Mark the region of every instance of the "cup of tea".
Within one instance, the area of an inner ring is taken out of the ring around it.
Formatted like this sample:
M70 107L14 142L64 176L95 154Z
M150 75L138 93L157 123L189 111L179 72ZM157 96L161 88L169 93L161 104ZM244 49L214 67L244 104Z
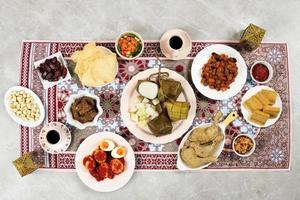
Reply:
M192 46L192 42L190 36L184 31L180 29L171 29L164 33L160 40L160 47L162 51L163 54L168 58L172 60L178 60L183 59L190 53Z
M59 122L53 122L46 124L42 129L39 136L39 141L41 146L45 151L49 153L54 154L60 153L66 151L69 146L71 142L71 134L67 126Z

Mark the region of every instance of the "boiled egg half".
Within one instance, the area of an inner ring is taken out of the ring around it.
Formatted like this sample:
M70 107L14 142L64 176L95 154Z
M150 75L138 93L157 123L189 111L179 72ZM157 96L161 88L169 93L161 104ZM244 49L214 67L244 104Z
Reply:
M115 148L114 148L111 153L111 156L114 158L122 158L126 155L126 151L127 152L125 147L119 146Z
M115 147L116 146L114 142L113 141L108 139L105 139L101 141L99 146L101 150L106 151L112 151Z

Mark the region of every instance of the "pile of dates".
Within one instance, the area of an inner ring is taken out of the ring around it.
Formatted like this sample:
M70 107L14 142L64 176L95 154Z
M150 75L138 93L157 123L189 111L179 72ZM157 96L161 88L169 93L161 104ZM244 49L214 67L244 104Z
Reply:
M64 79L67 74L67 68L62 65L57 59L55 56L54 58L48 59L46 59L44 63L40 64L40 65L37 69L40 73L42 78L45 80L52 82L57 81L62 77Z

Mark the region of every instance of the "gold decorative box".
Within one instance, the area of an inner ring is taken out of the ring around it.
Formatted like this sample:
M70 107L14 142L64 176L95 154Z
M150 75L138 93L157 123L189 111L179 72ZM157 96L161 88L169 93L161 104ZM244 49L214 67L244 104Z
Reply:
M265 34L266 30L260 27L253 24L250 24L244 31L241 38L240 42L243 48L247 50L248 51L250 51L254 50L259 47L260 44Z
M22 177L27 175L38 169L42 165L40 159L40 153L35 151L31 152L24 153L21 157L13 161L13 163L16 168L21 176Z

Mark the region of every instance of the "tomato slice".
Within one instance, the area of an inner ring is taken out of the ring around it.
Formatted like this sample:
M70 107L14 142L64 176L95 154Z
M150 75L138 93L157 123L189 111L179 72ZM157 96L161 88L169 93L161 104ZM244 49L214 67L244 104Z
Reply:
M96 170L91 170L89 171L90 173L98 182L103 180L105 179L101 177Z
M104 162L105 163L101 163L97 169L98 170L96 170L100 178L103 179L107 178L108 176L109 167L108 163Z
M98 163L102 163L106 161L107 156L105 152L99 149L98 149L94 151L93 154L94 158Z
M83 165L85 166L87 161L89 161L94 160L92 156L90 155L86 156L85 156L83 160Z
M111 169L110 164L109 167L107 174L107 178L112 179L113 179L114 175L114 174Z
M122 173L124 170L124 165L122 161L118 159L112 159L110 162L110 166L113 173L117 175Z
M96 166L96 163L94 159L91 155L86 156L83 160L83 165L89 170L94 170Z

